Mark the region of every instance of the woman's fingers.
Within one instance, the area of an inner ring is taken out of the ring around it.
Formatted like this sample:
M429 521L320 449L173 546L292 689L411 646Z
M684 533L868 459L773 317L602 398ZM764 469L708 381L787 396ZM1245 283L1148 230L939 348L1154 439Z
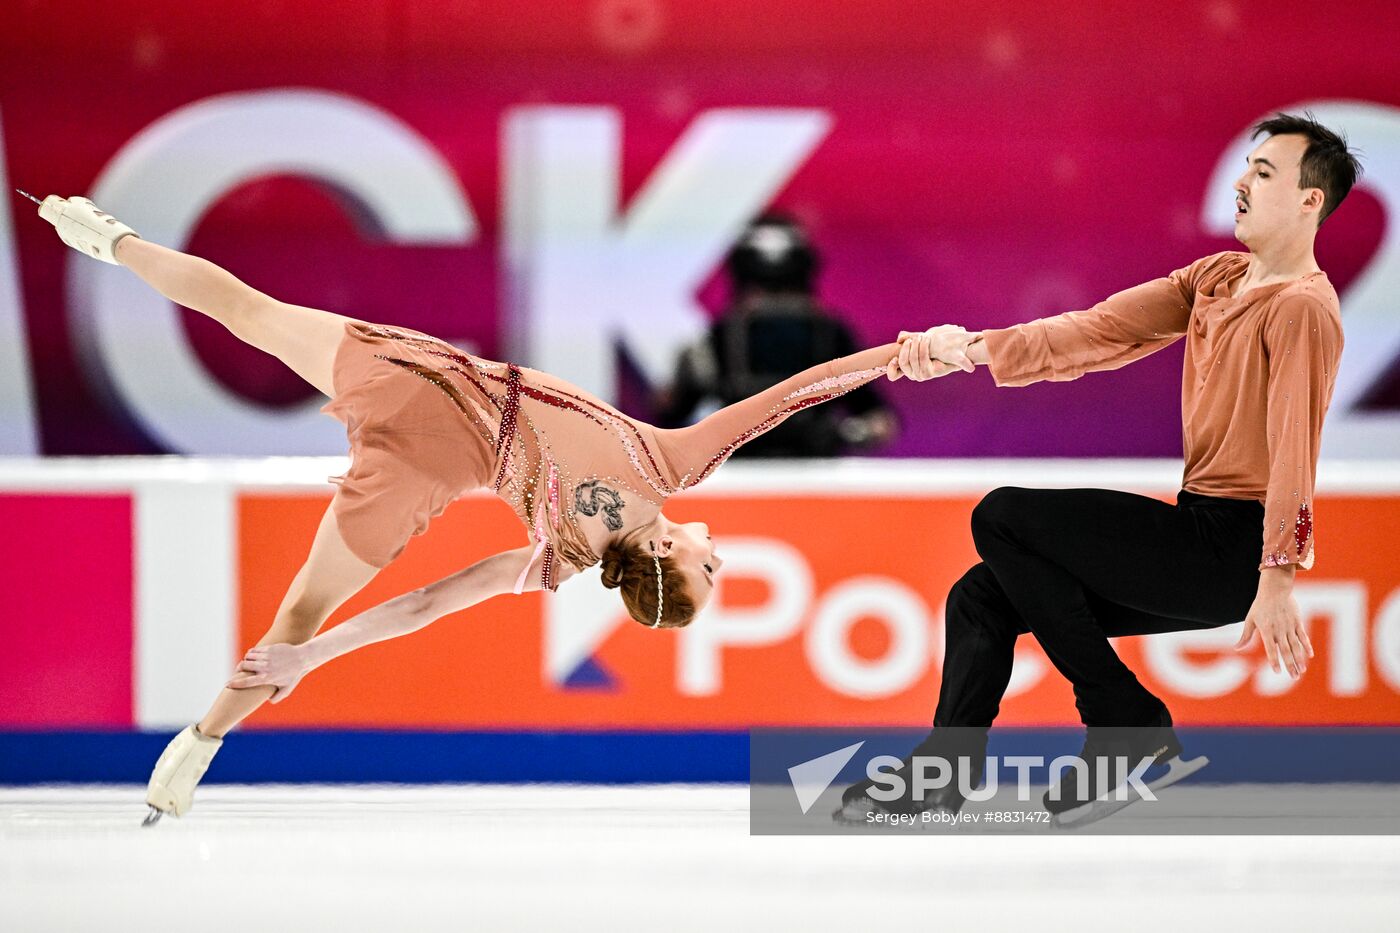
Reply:
M232 689L245 689L251 687L259 686L265 684L265 678L263 674L240 673L230 679L225 686Z
M921 381L928 378L927 371L928 366L927 347L925 337L921 335L907 344L911 349L910 357L911 373L912 377Z
M270 698L271 703L276 704L287 698L295 688L300 680L293 682L287 686L278 688Z
M910 340L901 344L898 360L900 370L907 376L917 379L917 375L913 368L912 361L918 346L918 340Z

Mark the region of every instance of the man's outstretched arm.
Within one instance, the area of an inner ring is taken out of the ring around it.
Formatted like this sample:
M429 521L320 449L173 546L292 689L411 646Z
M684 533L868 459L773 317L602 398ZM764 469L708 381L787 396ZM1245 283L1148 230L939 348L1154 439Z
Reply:
M900 359L901 374L917 379L933 378L953 370L928 364L941 361L957 368L968 368L963 362L988 366L999 386L1021 386L1040 381L1069 381L1089 372L1116 369L1166 347L1186 333L1199 274L1218 257L1207 257L1169 275L1120 292L1091 307L1000 329L955 333L961 328L938 328L935 336L901 335L901 342L915 344Z

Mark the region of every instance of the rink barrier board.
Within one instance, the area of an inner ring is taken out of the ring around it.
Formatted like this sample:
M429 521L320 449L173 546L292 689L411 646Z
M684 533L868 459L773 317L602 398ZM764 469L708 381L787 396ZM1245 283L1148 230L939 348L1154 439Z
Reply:
M976 561L966 523L979 496L998 485L1120 487L1171 499L1181 468L1172 461L847 461L798 464L731 464L701 489L673 500L668 515L709 522L728 560L719 595L699 625L677 632L652 632L627 620L615 595L584 579L549 597L500 598L401 638L337 659L304 681L290 702L261 709L252 724L264 729L343 730L734 732L759 723L777 726L899 726L926 722L937 694L942 605L953 582ZM257 640L301 561L328 500L326 477L345 470L345 458L234 460L142 459L0 461L0 518L9 529L0 574L0 635L11 649L0 654L0 729L168 729L199 717L245 647ZM1400 575L1388 530L1400 523L1400 465L1328 461L1320 468L1317 568L1301 577L1298 591L1313 624L1318 658L1297 684L1264 668L1262 652L1239 656L1228 649L1239 626L1115 643L1185 725L1379 725L1400 723ZM330 623L524 540L514 516L493 497L473 495L457 503ZM1029 639L1023 639L1001 724L1050 728L1075 721L1069 690ZM893 549L891 528L917 527Z
M749 733L698 731L642 732L465 732L350 730L249 730L231 735L214 762L203 783L656 783L741 783L749 781ZM1206 783L1400 783L1400 756L1377 753L1377 730L1358 728L1294 729L1180 728L1187 757L1206 755L1212 764L1194 780ZM68 731L0 732L0 786L62 783L144 784L171 732ZM1054 756L1078 752L1082 739L1081 729L995 729L989 754ZM869 733L832 731L831 749ZM783 783L787 775L777 772L753 776L766 783ZM891 753L902 755L910 747L906 743ZM1394 730L1388 730L1390 747L1394 745Z

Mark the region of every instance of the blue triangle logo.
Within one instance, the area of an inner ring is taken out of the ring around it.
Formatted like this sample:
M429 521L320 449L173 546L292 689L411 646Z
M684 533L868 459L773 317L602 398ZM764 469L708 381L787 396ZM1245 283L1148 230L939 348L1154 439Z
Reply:
M587 689L605 691L615 690L618 686L614 677L594 656L589 656L570 672L561 685L568 689Z

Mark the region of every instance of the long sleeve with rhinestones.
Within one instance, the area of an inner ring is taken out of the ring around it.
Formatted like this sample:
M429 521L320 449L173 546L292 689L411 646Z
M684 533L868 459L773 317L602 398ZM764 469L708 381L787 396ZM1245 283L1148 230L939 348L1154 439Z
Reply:
M1117 369L1168 346L1185 334L1190 316L1194 282L1200 262L1167 276L1121 291L1086 310L1070 312L1009 327L983 331L989 354L989 368L998 386L1022 386L1041 381L1070 381L1090 372Z
M741 445L769 430L797 411L840 397L884 374L887 364L899 354L899 344L890 343L814 366L762 392L715 412L693 426L661 432L665 454L677 488L689 488L706 478Z
M1263 341L1268 360L1267 413L1269 470L1261 568L1297 564L1305 570L1313 565L1313 494L1319 442L1325 412L1330 402L1342 346L1342 334L1336 318L1316 295L1300 292L1277 303L1263 329Z

